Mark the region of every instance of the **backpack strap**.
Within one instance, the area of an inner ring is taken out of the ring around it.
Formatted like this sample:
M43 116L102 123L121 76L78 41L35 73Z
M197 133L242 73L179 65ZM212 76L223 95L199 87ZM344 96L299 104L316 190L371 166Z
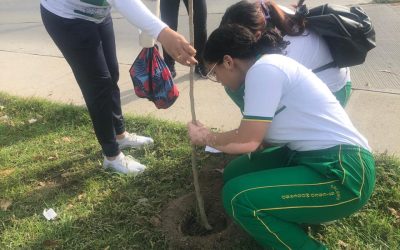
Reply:
M337 67L336 63L333 61L317 68L312 70L313 73L318 73L327 69Z

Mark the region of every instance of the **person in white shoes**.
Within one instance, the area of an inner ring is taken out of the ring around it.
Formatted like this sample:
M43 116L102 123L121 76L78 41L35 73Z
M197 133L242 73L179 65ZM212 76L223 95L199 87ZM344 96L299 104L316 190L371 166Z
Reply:
M141 173L147 168L131 156L129 155L125 156L121 151L116 157L108 157L104 156L104 160L103 164L104 168L111 168L118 172L125 174L136 175ZM120 150L127 148L139 148L145 146L152 146L154 142L152 138L143 136L139 136L132 133L124 132L122 135L116 136L116 141Z
M41 14L43 23L47 31L69 64L81 90L92 121L95 133L104 155L104 167L113 169L119 172L127 174L137 174L144 170L145 166L136 161L132 158L124 155L120 150L127 147L139 147L154 143L151 138L130 134L125 131L124 121L121 108L120 91L117 84L119 77L118 61L117 60L113 24L110 13L112 7L119 11L129 22L159 41L172 57L177 61L185 65L193 64L197 62L194 56L196 51L186 40L183 36L171 29L164 23L150 12L140 0L41 0Z

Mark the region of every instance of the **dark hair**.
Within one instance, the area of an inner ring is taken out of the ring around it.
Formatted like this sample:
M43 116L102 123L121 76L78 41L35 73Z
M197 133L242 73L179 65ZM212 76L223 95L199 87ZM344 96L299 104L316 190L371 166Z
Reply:
M261 0L264 6L262 6L261 2L252 2L244 0L229 7L226 11L222 18L220 25L230 24L234 23L242 25L250 29L253 33L276 27L281 32L288 35L295 36L303 34L305 27L305 21L304 16L294 15L286 13L272 0Z
M266 53L282 53L283 49L286 48L287 44L282 38L279 33L273 30L269 30L262 33L261 37L257 39L254 33L245 27L237 24L230 24L221 26L212 32L207 41L203 53L203 57L206 62L214 62L221 63L224 55L229 55L233 58L244 59L250 59Z

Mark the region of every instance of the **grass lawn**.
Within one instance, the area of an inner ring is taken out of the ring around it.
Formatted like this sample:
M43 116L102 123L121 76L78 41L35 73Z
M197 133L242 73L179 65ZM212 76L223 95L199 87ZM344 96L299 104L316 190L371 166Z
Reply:
M191 172L191 150L184 125L142 117L127 117L127 130L151 136L155 139L155 145L153 149L125 151L147 165L148 169L138 179L102 170L102 156L93 132L88 114L84 108L70 105L62 105L36 99L24 99L13 97L0 93L0 249L168 249L168 243L159 226L160 213L169 200L193 191ZM400 244L400 160L386 155L377 155L377 181L376 190L370 202L364 209L350 217L312 231L313 236L325 242L330 249L397 249ZM221 159L221 155L206 155L199 150L199 167L214 164ZM59 216L53 221L47 221L42 214L44 208L53 208ZM239 249L251 249L254 242L243 242Z

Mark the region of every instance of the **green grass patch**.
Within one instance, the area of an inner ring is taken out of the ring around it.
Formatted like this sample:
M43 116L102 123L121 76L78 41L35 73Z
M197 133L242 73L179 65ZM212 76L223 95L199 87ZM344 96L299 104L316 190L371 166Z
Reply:
M169 200L187 193L193 191L191 172L191 150L184 125L162 121L146 117L126 117L127 130L151 136L155 139L154 148L145 150L131 150L127 152L147 165L148 169L138 179L102 170L102 156L93 132L89 117L85 108L68 105L63 105L37 99L23 99L0 94L0 249L168 249L168 244L159 227L154 226L163 208ZM385 155L377 155L377 186L372 199L364 209L350 217L321 228L311 234L323 241L332 249L396 249L400 244L400 164L398 159ZM201 166L216 164L222 156L206 155L199 150L199 162ZM54 221L46 221L42 214L44 208L53 208L58 214L58 219ZM252 248L254 243L242 243L240 249Z

